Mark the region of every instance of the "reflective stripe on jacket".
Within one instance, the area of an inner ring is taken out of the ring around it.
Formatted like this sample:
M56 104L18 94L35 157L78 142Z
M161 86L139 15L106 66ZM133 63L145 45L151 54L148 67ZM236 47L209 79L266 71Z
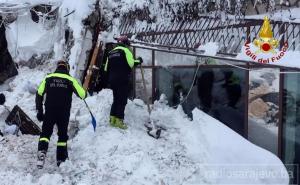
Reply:
M129 48L122 46L118 46L112 50L109 54L113 53L113 51L120 50L124 52L125 54L126 60L130 68L133 68L134 67L136 63L140 63L140 61L139 60L135 60L132 53ZM108 58L105 65L105 69L103 70L107 71L108 69L109 58Z
M37 91L36 98L36 107L38 111L42 111L43 109L43 100L44 94L46 94L46 98L45 105L47 111L47 108L56 108L64 110L69 112L71 107L72 100L72 96L73 92L79 97L82 99L85 99L87 95L86 91L83 88L78 82L77 80L68 74L61 73L57 72L56 72L46 76L39 86Z

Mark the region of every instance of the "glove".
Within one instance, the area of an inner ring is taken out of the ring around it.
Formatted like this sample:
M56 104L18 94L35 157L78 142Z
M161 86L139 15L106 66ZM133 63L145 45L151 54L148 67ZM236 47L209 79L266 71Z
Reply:
M38 120L38 121L42 122L44 119L44 115L42 111L38 111L37 116L36 116Z
M143 59L140 57L139 57L136 59L140 61L139 65L140 64L144 63L143 62Z

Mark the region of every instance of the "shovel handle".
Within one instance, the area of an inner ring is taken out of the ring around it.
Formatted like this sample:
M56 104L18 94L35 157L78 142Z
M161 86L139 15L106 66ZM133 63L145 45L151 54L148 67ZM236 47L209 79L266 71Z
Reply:
M149 103L147 91L146 86L144 75L144 70L142 66L142 64L140 64L140 67L142 79L144 89L144 93L146 97L146 101L149 115L151 112L151 111Z
M146 101L149 115L149 118L151 113L150 105L147 92L145 80L144 75L144 71L142 65L140 64L141 75L142 77L143 85L144 89L144 93L146 97ZM156 134L156 137L154 138L158 139L160 137L160 133L161 131L162 130L158 129L159 130ZM156 129L156 125L153 122L153 120L150 120L151 126L152 124L153 129ZM147 133L150 135L152 134Z

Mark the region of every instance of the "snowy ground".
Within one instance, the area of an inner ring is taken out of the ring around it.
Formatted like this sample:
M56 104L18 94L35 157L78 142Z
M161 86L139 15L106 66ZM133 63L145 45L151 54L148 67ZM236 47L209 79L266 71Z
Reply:
M63 164L60 168L56 167L55 150L56 136L52 137L45 167L42 171L35 167L38 136L22 136L18 137L6 134L4 138L0 138L0 181L2 185L20 184L24 185L35 184L51 185L62 184L90 185L94 184L115 185L148 185L237 184L288 184L287 172L281 161L271 153L252 144L216 120L198 110L193 111L194 121L189 121L180 108L174 109L168 107L164 101L156 102L153 107L151 118L161 125L167 128L167 132L162 132L162 139L156 140L147 135L143 126L148 117L145 104L139 100L129 101L125 114L125 121L130 127L125 132L108 126L109 113L112 102L112 94L110 90L103 90L97 95L88 98L87 101L96 117L98 124L96 132L94 134L90 121L90 116L82 101L74 96L73 106L70 121L70 132L75 133L77 126L79 130L77 134L72 134L68 143L70 160ZM11 109L17 104L37 123L35 116L34 92L38 84L46 74L53 71L53 63L47 63L32 70L25 67L19 68L19 75L8 83L0 86L0 91L4 93L7 97L6 105ZM22 23L15 22L7 32L9 48L15 48L16 57L26 60L33 49L39 48L40 43L53 47L54 53L52 60L58 59L63 55L58 52L63 48L61 36L56 30L52 30L52 38L45 42L43 29L37 25L33 25L27 17L21 17ZM70 64L76 64L79 51L82 41L82 29L81 20L90 14L92 1L82 1L63 0L60 16L66 15L66 10L76 10L74 14L69 16L69 25L74 32L75 46L71 49ZM5 126L4 120L7 115L6 110L0 105L0 129L3 130ZM127 1L122 8L126 8L133 2L143 4L137 1ZM111 6L108 12L118 3L111 4L106 1L102 3ZM39 35L28 29L21 29L30 27L39 31ZM29 36L24 40L15 36L23 34ZM48 51L46 46L41 53ZM6 2L15 2L15 0L6 0ZM41 2L41 0L35 0L31 2ZM38 40L30 40L33 36ZM56 40L52 40L54 36Z
M127 185L184 184L254 184L288 184L287 172L279 159L271 153L252 144L216 120L198 110L194 110L194 121L189 121L181 109L173 109L167 106L163 100L156 102L153 106L152 119L156 120L157 124L162 125L167 128L167 132L162 132L162 139L156 140L147 135L142 125L148 120L146 105L140 100L129 101L125 113L125 122L129 124L129 129L125 131L112 128L108 125L109 113L112 100L112 94L110 90L103 90L97 95L88 98L87 101L95 115L99 126L94 134L90 121L90 117L82 101L74 96L73 104L70 122L72 132L75 128L74 124L78 123L79 131L68 143L70 160L63 164L60 168L56 167L55 154L56 135L52 137L45 167L42 171L35 167L38 136L21 136L7 135L0 139L0 178L1 184L7 185L16 184L66 184L88 184L103 184L112 185L118 184ZM31 93L44 75L53 68L43 66L39 69L49 69L45 71L37 69L33 72L27 68L19 69L20 75L8 84L8 91L3 91L8 98L6 105L11 109L17 103L37 123L35 116L34 94ZM0 107L0 128L4 128L5 109Z

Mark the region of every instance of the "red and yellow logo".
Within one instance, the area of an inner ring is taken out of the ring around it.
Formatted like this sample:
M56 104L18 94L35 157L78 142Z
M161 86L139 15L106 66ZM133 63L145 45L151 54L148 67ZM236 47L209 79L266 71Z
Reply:
M279 45L279 41L273 37L273 33L271 25L268 17L265 17L264 20L262 27L260 30L258 38L254 39L253 43L254 47L251 47L250 43L249 42L245 43L245 51L246 55L255 61L259 62L260 63L267 63L279 61L285 54L288 48L288 44L286 42L282 47L281 51L275 50L277 49Z

